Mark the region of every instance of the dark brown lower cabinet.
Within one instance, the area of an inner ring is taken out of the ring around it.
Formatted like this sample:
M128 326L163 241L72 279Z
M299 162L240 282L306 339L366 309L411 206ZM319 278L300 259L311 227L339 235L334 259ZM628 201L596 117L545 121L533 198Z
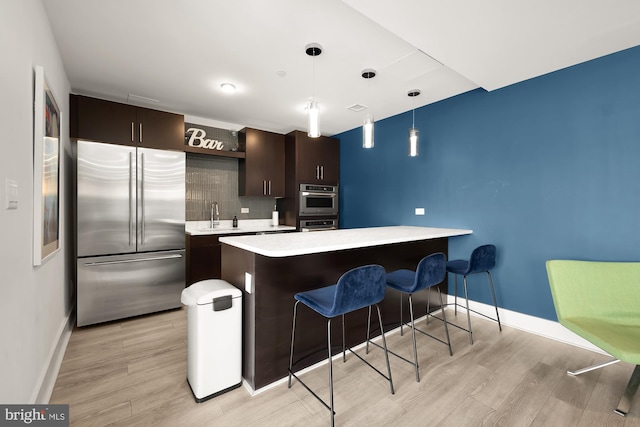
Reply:
M186 278L186 285L188 286L196 282L207 279L219 279L221 276L221 245L219 242L219 235L202 235L198 236L186 235L186 255L187 259Z

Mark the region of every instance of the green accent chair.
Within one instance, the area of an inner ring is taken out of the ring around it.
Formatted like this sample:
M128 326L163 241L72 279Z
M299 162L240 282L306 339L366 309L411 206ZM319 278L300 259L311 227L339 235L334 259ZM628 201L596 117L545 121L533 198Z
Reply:
M614 412L624 417L629 411L632 400L640 383L640 262L607 262L560 260L548 260L546 266L551 290L558 320L562 325L611 355L616 359L575 371L569 371L569 375L577 375L622 361L636 365L632 375L617 407Z

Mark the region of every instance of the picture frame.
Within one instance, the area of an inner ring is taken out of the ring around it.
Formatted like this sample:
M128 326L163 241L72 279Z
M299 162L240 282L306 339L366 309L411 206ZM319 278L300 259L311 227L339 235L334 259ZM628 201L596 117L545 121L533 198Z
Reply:
M60 135L61 113L52 91L46 80L43 66L35 66L34 93L34 106L33 185L33 265L38 266L55 255L60 248Z

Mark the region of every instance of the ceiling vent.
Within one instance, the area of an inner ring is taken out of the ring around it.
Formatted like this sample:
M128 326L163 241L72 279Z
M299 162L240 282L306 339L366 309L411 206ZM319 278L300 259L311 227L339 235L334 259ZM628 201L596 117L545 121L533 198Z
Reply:
M367 107L363 105L359 104L354 104L346 108L348 109L355 112L359 112L364 110L368 108Z

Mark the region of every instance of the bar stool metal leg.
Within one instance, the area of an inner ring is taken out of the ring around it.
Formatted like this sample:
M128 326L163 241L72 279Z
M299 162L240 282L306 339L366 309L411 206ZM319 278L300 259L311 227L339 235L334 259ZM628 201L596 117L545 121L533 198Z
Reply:
M416 382L420 382L419 370L417 354L416 336L415 331L414 316L412 302L412 294L408 294L409 309L410 311L411 328L413 344L414 364L416 376Z
M453 355L447 323L445 311L445 306L443 303L442 295L440 289L436 288L438 292L440 302L444 325L447 341L448 346L449 348L450 356L452 356ZM429 315L427 312L427 317L428 319Z
M297 308L299 301L296 301L294 305L293 316L292 336L291 341L290 354L289 373L288 384L288 388L291 388L293 358L295 330L296 324Z
M497 304L496 296L495 295L492 277L489 271L487 271L491 292L493 300L496 313L496 317L499 327L500 332L501 330L501 324L498 311Z
M390 386L390 390L391 394L394 394L394 389L389 360L388 353L387 345L384 331L382 322L380 309L377 303L376 306L378 316L382 339L385 357L386 362L388 371L388 378Z
M400 295L400 333L402 337L403 335L403 328L404 324L403 315L403 297L404 293L401 292Z
M331 317L327 321L327 333L328 355L329 374L330 394L330 401L331 423L331 427L334 427L334 418L335 414L334 407L333 379L332 359L331 344Z
M368 309L368 314L367 331L365 351L365 354L368 354L369 352L370 331L371 311L371 306L369 306Z
M454 313L456 317L457 315L457 306L458 308L457 299L457 279L458 275L456 274L454 274Z
M468 294L467 283L466 274L463 278L465 296L467 313L469 339L471 345L473 344L473 340L471 324L470 317L469 303Z

